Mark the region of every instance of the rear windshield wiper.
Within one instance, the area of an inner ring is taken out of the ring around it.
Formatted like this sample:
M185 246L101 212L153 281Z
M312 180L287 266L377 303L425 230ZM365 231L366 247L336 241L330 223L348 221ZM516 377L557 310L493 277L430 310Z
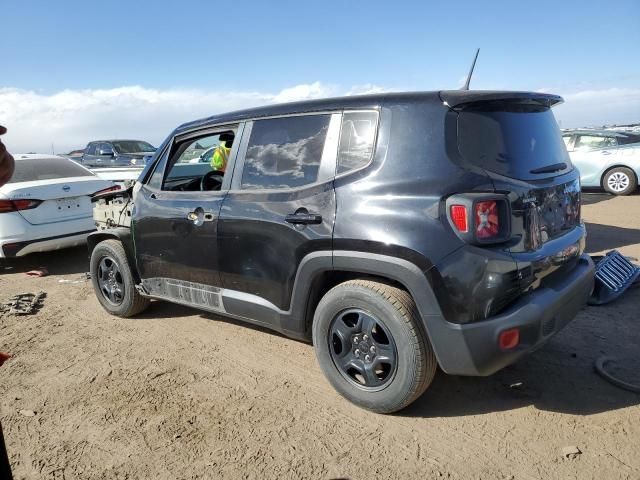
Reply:
M531 170L530 172L531 174L535 174L550 173L563 170L567 168L567 164L563 162L562 162Z

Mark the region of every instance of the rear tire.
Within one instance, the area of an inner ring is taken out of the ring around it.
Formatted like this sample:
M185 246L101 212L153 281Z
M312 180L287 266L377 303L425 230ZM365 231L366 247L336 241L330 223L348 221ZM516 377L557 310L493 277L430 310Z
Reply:
M90 269L92 282L97 298L105 310L111 314L126 318L139 314L149 306L150 300L140 295L135 287L135 283L125 251L121 243L113 238L98 243L91 254Z
M615 167L606 173L603 178L603 188L609 193L616 195L628 195L634 192L637 187L637 182L635 174L631 169L624 167Z
M403 409L418 398L430 385L436 373L437 363L433 350L423 328L414 301L406 291L381 283L365 280L351 280L334 287L320 301L315 312L313 324L313 341L317 358L323 372L334 388L343 396L358 406L379 413L391 413Z

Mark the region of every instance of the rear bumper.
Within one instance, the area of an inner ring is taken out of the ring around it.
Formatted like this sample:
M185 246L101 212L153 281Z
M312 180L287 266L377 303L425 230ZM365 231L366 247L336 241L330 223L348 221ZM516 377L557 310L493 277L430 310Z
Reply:
M95 231L95 224L92 216L43 224L30 224L17 212L0 214L0 258L22 256L34 252L55 250L82 244L90 232Z
M586 303L594 284L594 264L587 255L582 255L573 269L566 275L552 283L548 283L531 293L525 294L510 307L500 314L483 321L469 324L454 324L446 321L432 322L438 324L437 332L432 332L432 340L447 348L437 348L441 368L448 374L483 376L492 374L538 348L545 342L569 323ZM512 350L502 351L498 345L498 338L501 332L513 328L520 328L520 344Z
M29 240L15 241L4 241L0 243L0 258L7 258L20 257L32 253L50 251L81 245L85 243L88 235L95 230L88 231L78 232L56 236Z

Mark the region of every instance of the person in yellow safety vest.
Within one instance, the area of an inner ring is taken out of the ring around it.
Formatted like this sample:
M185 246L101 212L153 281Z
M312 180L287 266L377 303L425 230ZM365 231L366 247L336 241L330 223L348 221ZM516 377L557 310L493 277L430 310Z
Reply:
M228 159L231 149L233 141L233 134L221 134L219 138L219 144L214 151L211 161L211 167L213 170L225 172L227 167Z

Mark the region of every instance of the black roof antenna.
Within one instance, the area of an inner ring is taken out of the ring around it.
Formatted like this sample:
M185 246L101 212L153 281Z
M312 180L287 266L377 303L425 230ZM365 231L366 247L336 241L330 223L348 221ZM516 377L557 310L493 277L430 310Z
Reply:
M470 83L473 73L475 67L476 61L478 57L480 49L478 48L475 55L471 68L468 75L465 83L461 90L469 90Z

